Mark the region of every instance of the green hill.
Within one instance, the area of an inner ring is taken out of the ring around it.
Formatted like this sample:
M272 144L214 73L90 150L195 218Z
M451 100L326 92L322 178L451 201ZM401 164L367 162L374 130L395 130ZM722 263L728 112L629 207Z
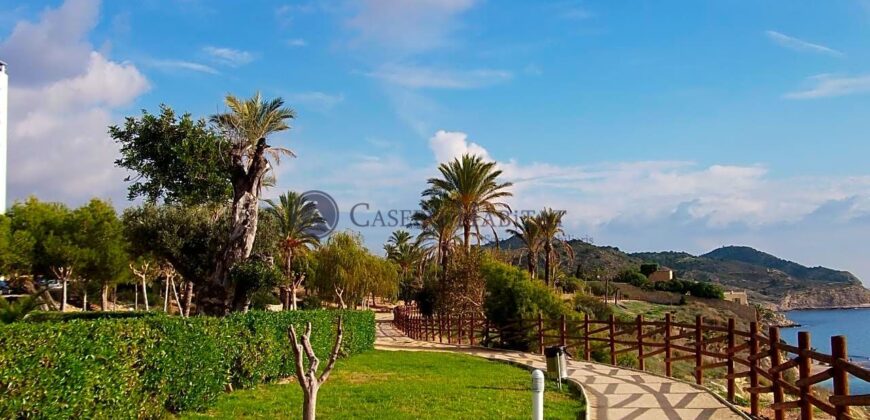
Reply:
M613 277L621 271L630 268L637 269L641 263L652 262L673 269L677 278L717 283L728 289L745 290L753 302L766 304L781 309L847 307L870 305L870 290L864 288L860 280L849 272L822 267L807 267L746 246L731 246L720 248L698 257L685 252L666 251L661 252L626 253L615 247L599 246L579 240L570 240L569 244L574 252L573 261L564 250L559 252L559 262L563 271L584 279L590 279ZM521 242L512 236L499 245L506 250L516 264L524 264Z

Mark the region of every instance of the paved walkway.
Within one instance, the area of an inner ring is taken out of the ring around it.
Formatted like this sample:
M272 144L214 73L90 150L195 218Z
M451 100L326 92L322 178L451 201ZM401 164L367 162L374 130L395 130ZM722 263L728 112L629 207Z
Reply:
M689 384L663 377L595 363L571 360L568 364L569 379L582 387L587 397L587 410L591 419L740 419L746 418L734 412L721 401L706 391ZM376 348L382 350L409 351L439 351L458 352L530 367L547 370L543 356L522 352L497 350L465 345L450 345L412 340L403 334L391 324L391 314L378 314Z

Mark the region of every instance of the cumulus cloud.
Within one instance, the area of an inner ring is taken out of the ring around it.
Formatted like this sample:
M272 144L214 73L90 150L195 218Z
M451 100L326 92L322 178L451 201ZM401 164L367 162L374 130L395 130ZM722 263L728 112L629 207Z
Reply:
M828 74L821 74L809 78L808 83L809 87L804 89L785 94L784 97L788 99L811 99L842 96L857 94L865 94L870 93L870 75L852 76L840 76Z
M440 163L448 162L465 154L477 155L488 161L492 160L486 150L478 144L468 141L468 135L462 132L458 132L439 130L429 140L429 145L435 156L436 161Z
M10 62L10 108L8 180L10 200L21 199L33 193L43 199L79 203L93 196L119 198L123 196L123 173L112 164L118 153L106 134L107 127L117 119L112 113L116 108L128 105L149 88L148 81L133 64L115 62L93 49L86 41L87 33L96 25L99 9L98 1L69 0L58 8L46 10L38 22L20 22L2 45L4 58ZM63 61L72 64L66 67L59 65ZM29 63L30 67L17 67L22 63Z
M813 43L772 30L768 30L764 32L768 38L778 45L790 49L797 51L819 53L837 57L843 57L845 54L840 51L834 49L820 44Z

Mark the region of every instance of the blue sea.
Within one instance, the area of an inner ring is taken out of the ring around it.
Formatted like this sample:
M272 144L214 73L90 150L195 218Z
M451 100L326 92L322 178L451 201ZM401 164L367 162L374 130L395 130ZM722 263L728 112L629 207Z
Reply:
M801 325L799 327L781 329L781 336L790 344L797 346L797 331L809 331L811 336L811 344L819 351L827 354L831 354L830 337L837 335L846 335L848 354L854 363L870 368L870 308L863 308L859 309L805 310L790 311L785 314L788 318ZM860 380L850 375L850 390L852 394L870 394L870 383ZM830 387L830 383L824 384Z

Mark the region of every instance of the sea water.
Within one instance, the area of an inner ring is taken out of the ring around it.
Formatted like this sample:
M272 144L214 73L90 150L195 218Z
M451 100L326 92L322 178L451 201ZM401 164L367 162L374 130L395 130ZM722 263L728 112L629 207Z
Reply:
M846 336L848 355L852 362L870 369L870 308L859 309L802 310L790 311L786 313L787 317L802 326L781 329L781 337L791 345L797 346L797 335L799 331L810 331L811 345L820 352L831 355L830 336L842 335ZM850 375L850 394L870 394L870 383L861 380ZM832 384L828 381L820 385L831 388Z

